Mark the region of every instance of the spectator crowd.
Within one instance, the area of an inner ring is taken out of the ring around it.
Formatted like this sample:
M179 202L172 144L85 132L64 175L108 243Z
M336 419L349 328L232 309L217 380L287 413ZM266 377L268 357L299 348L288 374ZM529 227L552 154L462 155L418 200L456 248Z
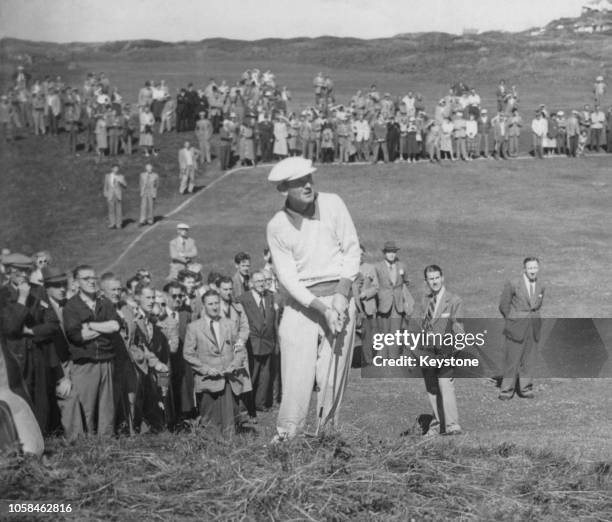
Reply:
M496 108L489 113L476 89L461 82L453 84L446 95L428 112L421 93L394 95L380 92L375 84L364 90L359 90L345 103L338 103L332 79L318 72L313 81L313 105L299 108L292 105L292 95L286 86L279 86L272 72L249 69L232 85L212 79L199 89L192 82L172 95L164 80L146 81L137 94L137 104L126 103L118 89L104 73L88 73L81 88L70 87L59 77L33 80L20 65L14 76L13 86L0 102L0 121L4 139L9 140L27 131L35 135L66 133L70 153L76 154L81 150L95 153L98 160L106 156L133 155L136 145L145 156L156 156L159 150L159 136L167 132L194 133L198 163L207 164L216 156L222 171L235 164L250 165L300 155L318 162L406 162L452 160L469 161L480 157L506 159L520 155L520 135L530 134L531 152L537 159L549 155L581 156L587 151L612 151L612 107L604 110L606 85L602 76L596 78L593 88L593 103L566 112L541 105L529 116L520 108L518 88L500 80L495 93Z
M177 226L177 237L169 243L170 267L168 278L154 286L151 272L142 268L124 282L112 272L99 274L89 265L79 265L68 274L55 266L49 252L40 252L31 257L5 250L1 256L0 309L0 331L11 387L30 404L43 434L47 435L62 431L69 440L86 433L112 434L181 429L196 421L231 431L243 425L257 424L257 411L265 411L280 402L281 388L277 327L282 311L282 304L268 249L264 251L261 269L251 271L251 255L242 251L235 256L236 273L230 277L213 271L204 280L201 265L196 262L198 251L185 223ZM203 353L198 338L204 332L212 342L211 353ZM222 316L232 322L231 332L220 328Z

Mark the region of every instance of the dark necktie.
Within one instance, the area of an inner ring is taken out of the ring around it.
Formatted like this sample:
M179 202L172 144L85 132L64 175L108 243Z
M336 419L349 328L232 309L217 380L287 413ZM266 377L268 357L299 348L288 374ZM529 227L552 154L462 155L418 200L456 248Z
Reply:
M250 276L246 275L244 276L243 277L243 289L245 292L249 290L249 282Z
M429 302L424 321L423 322L423 329L427 331L431 328L431 323L434 316L437 300L437 294L433 294Z
M266 316L264 300L264 296L260 296L259 301L259 307L261 311L262 315L265 321Z
M214 319L211 319L210 322L210 329L212 337L217 348L219 347L218 339L215 332L214 325Z

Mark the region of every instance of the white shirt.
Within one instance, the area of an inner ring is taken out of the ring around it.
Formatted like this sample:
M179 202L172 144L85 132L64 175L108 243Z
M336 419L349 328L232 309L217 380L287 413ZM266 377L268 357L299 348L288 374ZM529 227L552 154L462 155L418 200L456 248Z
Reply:
M264 297L254 290L251 290L253 297L258 308L261 308L263 302L263 304L265 308L265 304Z
M469 138L473 138L477 135L478 131L477 121L475 120L468 120L466 123L466 133Z
M591 128L594 129L602 129L604 124L606 120L605 113L600 110L601 111L593 112L590 117L591 121Z
M548 130L548 121L544 118L535 118L532 122L532 132L538 136L542 137L546 135Z
M353 123L353 127L355 135L356 141L368 141L370 137L370 126L366 120L358 120Z
M360 269L360 250L358 236L351 217L343 201L338 195L329 193L318 193L315 214L311 219L286 208L276 213L267 226L267 240L280 283L294 299L304 306L308 306L316 298L307 287L318 283L343 279L354 280Z
M480 96L477 94L470 94L468 97L468 101L470 105L475 106L480 106L481 100Z
M524 279L526 288L530 299L533 299L535 295L535 281L531 281L527 276L526 274L523 274Z

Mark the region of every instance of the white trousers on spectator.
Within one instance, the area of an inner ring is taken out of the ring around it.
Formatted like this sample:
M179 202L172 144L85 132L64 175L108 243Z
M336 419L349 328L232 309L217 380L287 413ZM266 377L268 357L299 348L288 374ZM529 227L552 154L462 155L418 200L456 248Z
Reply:
M355 324L355 310L354 301L350 301L348 311L348 319L342 332L338 334L336 343L325 323L324 319L319 312L304 307L290 299L284 310L279 329L281 357L281 378L283 385L282 399L277 422L277 430L279 434L294 437L304 426L308 412L315 379L319 389L317 396L317 415L323 405L322 425L330 421L336 423L351 364L352 358ZM327 305L331 307L332 296L319 298Z

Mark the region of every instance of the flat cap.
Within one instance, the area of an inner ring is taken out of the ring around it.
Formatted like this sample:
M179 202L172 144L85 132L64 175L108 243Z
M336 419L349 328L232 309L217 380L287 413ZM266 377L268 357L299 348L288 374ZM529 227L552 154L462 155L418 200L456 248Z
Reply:
M32 258L19 253L13 253L2 256L2 262L5 266L9 266L17 268L31 268L33 262Z
M62 283L67 281L67 274L59 268L55 267L44 267L41 271L44 284Z
M269 181L277 183L298 179L308 175L316 171L316 168L312 164L311 160L296 156L283 159L272 168L268 177Z
M190 226L188 224L184 223L179 223L176 228L179 229L190 229Z

